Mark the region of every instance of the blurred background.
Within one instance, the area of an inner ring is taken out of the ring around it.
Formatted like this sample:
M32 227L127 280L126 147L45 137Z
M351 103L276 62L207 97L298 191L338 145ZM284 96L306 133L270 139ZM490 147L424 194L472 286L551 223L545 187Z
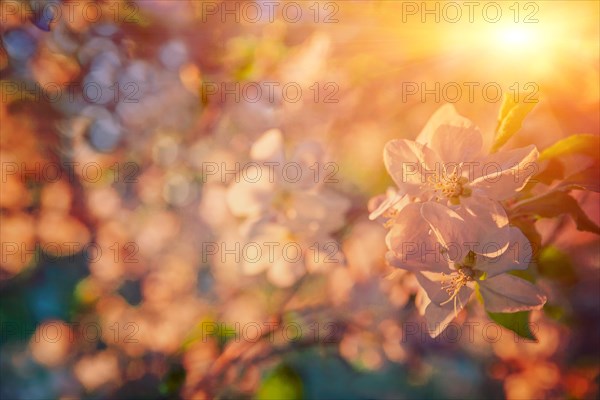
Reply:
M598 236L578 230L568 217L536 222L544 247L538 282L550 295L546 308L532 314L538 343L517 338L510 331L487 327L489 320L478 306L460 314L452 331L435 340L426 335L415 307L417 286L409 274L392 274L384 262L386 229L368 219L367 201L393 184L382 163L382 146L392 138L415 138L431 114L448 102L492 136L503 93L518 93L538 103L508 147L536 144L540 150L573 133L599 134L599 70L600 4L592 1L437 2L383 1L170 1L6 0L1 3L0 94L1 225L0 300L0 397L8 399L335 398L598 398L600 379L600 261ZM236 175L207 174L208 163L231 166L250 160L251 145L268 129L280 129L289 150L310 139L321 144L335 176L322 188L348 200L343 222L329 232L346 259L284 288L264 274L247 276L233 260L207 256L206 244L236 239L241 219L227 208L226 195ZM269 321L297 328L303 333L268 342L248 340L244 327L256 322L266 334ZM596 225L600 221L599 194L580 190L573 194ZM575 172L598 161L581 156L562 158L562 169Z

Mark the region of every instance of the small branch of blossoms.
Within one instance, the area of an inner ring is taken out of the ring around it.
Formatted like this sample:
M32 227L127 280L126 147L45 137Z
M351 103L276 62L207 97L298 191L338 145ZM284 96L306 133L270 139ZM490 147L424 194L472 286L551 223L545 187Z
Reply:
M540 309L546 303L546 296L533 284L514 275L511 271L528 269L532 254L522 254L513 258L508 250L533 248L525 236L517 227L510 226L508 215L501 203L512 198L526 186L533 174L522 173L532 165L535 172L538 150L533 146L504 151L499 148L511 136L506 124L500 121L495 143L488 147L480 131L470 120L459 115L452 105L444 105L433 115L415 141L400 139L387 143L384 150L384 164L398 188L388 190L387 194L370 200L371 218L380 220L389 231L386 238L387 250L386 259L390 265L414 273L425 297L419 311L424 315L432 337L439 335L477 292L489 313L512 313ZM431 258L414 249L435 249ZM494 246L473 247L474 243L494 243ZM490 173L489 165L494 165L494 171Z

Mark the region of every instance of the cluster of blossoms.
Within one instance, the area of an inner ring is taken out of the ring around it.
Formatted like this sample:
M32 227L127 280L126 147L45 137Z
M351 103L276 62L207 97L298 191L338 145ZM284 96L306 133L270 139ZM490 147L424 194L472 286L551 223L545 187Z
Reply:
M438 336L477 291L487 311L495 313L509 313L539 309L546 303L546 297L535 285L512 274L511 271L528 269L533 253L532 246L522 232L509 224L509 219L502 203L524 187L530 178L526 168L536 162L538 152L534 145L507 151L491 152L485 148L482 134L472 122L458 114L451 105L444 105L433 115L415 141L400 139L387 142L384 151L384 164L397 186L397 190L389 189L387 194L376 197L370 201L371 219L381 220L389 231L385 239L388 249L386 260L392 266L414 273L424 292L425 298L420 311L425 316L431 336Z
M259 176L258 181L239 180L228 187L226 201L231 214L243 221L240 227L242 238L246 243L255 243L260 247L255 258L242 260L242 272L248 275L255 275L266 271L269 281L280 287L289 287L307 272L318 272L328 268L327 264L344 262L338 244L330 235L344 226L344 217L350 206L350 201L324 185L323 180L315 179L314 169L324 165L325 153L320 144L312 141L306 141L298 145L290 157L286 157L283 136L280 130L273 129L264 133L253 145L250 152L251 161L246 168L258 170L253 176ZM293 165L298 169L294 179L287 179L282 169L289 165Z

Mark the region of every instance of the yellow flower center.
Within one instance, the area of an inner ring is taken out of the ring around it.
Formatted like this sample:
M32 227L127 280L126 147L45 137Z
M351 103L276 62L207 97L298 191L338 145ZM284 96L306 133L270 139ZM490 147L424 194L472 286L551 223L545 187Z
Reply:
M436 194L440 194L449 200L452 204L457 205L460 203L460 197L469 197L472 192L468 185L468 179L465 177L457 175L456 170L453 173L447 176L441 176L436 179L431 179L430 181Z
M446 291L449 296L449 298L439 305L444 305L454 300L454 306L455 314L457 314L456 301L459 300L458 295L461 289L470 282L474 281L483 276L483 273L475 268L476 262L476 253L469 251L462 264L457 265L456 271L450 274L442 273L443 278L441 284L442 289Z
M475 272L471 267L461 267L454 272L448 275L444 273L441 274L445 277L442 281L442 288L449 294L449 299L440 304L442 305L446 304L451 301L455 299L459 292L461 288L469 282L474 280Z

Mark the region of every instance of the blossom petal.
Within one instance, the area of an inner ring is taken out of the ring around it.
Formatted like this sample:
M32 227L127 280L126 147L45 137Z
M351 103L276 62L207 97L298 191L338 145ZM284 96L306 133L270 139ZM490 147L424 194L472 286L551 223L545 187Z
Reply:
M261 220L256 220L248 233L247 242L242 244L236 243L224 247L224 249L235 249L242 263L242 271L247 275L257 275L270 268L276 257L281 257L281 254L269 252L269 248L263 244L271 242L282 243L290 232L285 227L271 223L267 220L263 219Z
M284 183L291 187L307 189L317 186L328 180L334 180L336 171L330 168L330 166L336 167L333 163L325 163L325 153L321 144L315 141L306 141L301 143L297 146L291 159L288 166L286 165L283 172L290 175L292 179L283 179ZM295 177L298 173L298 178Z
M376 196L369 201L369 207L372 211L369 215L369 220L375 220L381 216L389 209L395 206L402 201L404 203L408 202L407 196L402 196L397 193L394 189L388 189L385 195Z
M502 274L479 282L479 289L482 296L486 309L491 312L510 313L529 310L536 310L541 309L547 299L541 290L533 284L525 280L509 274Z
M242 265L242 272L245 274L250 276L259 274L268 269L270 264L264 262L246 261L245 259Z
M486 272L487 279L491 278L511 270L523 270L528 268L532 256L533 250L532 245L523 233L517 227L510 227L510 242L507 250L497 247L496 253L488 257L483 257L477 264L477 269Z
M447 304L451 304L453 310L454 309L454 305L452 301L448 302L450 295L442 287L444 282L448 279L448 276L437 272L423 271L415 274L416 277L419 283L426 292L431 302L439 306ZM460 288L459 294L457 297L457 310L461 309L460 305L461 301L463 306L465 305L473 291L471 287L465 285Z
M367 207L368 211L370 212L369 217L370 220L375 220L387 211L391 206L392 200L385 194L379 194L369 199ZM403 196L398 196L396 197L401 198ZM396 196L394 193L394 198Z
M427 295L426 291L421 287L419 286L417 290L417 292L415 296L415 305L417 309L417 310L421 316L424 316L427 307L431 302L431 301Z
M296 283L305 272L305 267L303 261L301 260L295 262L287 261L283 257L276 260L267 272L267 277L270 282L276 286L281 287L289 287Z
M496 200L503 200L513 195L524 187L535 172L537 172L537 166L536 161L538 157L539 153L535 145L529 146L517 149L495 153L481 160L478 170L481 175L475 178L470 185L474 192L479 192L479 194Z
M261 135L251 148L250 155L253 160L263 162L275 162L280 164L284 162L284 156L283 135L279 129L270 129Z
M456 315L468 302L473 293L473 289L467 286L463 286L460 290L455 301L451 301L447 302L449 296L441 286L441 278L440 274L430 274L427 276L422 273L417 273L416 276L418 281L422 286L430 301L425 308L424 316L427 322L429 334L433 337L438 336L446 328Z
M448 264L441 252L442 247L437 242L434 236L429 234L430 227L422 217L421 212L422 203L410 203L403 208L394 221L393 225L386 237L386 243L391 252L386 257L391 266L404 269L413 270L448 271Z
M472 196L465 199L461 199L461 206L454 211L464 219L468 232L464 234L465 243L470 242L472 247L476 253L488 257L492 257L498 254L498 249L504 249L508 248L510 237L509 220L505 210L499 203L488 198L477 196Z
M443 306L438 306L432 302L427 305L423 314L427 323L428 332L431 337L434 338L440 335L448 326L456 316L453 303L449 303ZM456 312L458 312L458 304ZM460 307L461 311L462 307Z
M411 203L406 205L395 220L390 231L386 237L386 243L389 249L401 253L402 251L403 243L413 243L417 241L423 242L428 231L428 229L421 216L421 204L417 203ZM406 229L409 227L413 229Z
M422 144L429 145L432 137L439 126L444 125L464 126L471 123L468 119L460 115L452 104L447 103L437 109L429 119L425 126L416 139L417 142Z
M345 214L349 209L351 205L349 199L332 190L326 189L318 191L294 191L290 197L286 215L293 230L313 234L317 232L330 233L339 229L344 225L345 219Z
M452 260L464 257L462 254L465 243L470 243L472 239L471 227L466 223L463 217L454 210L441 204L433 202L424 202L421 208L421 215L429 224L432 231L439 242L446 249L451 249L458 250L449 255ZM459 253L455 256L452 256L456 253Z
M401 196L407 194L412 196L416 196L420 195L428 184L427 177L425 169L430 170L435 166L437 159L434 153L428 147L413 141L402 139L389 141L384 148L384 163L388 172L398 187L398 192Z
M442 124L436 130L431 139L430 147L439 157L445 165L454 164L454 165L473 160L478 159L481 153L483 142L482 135L478 128L469 121L465 120L459 125Z
M460 261L471 251L489 257L498 255L498 249L504 250L509 246L510 233L507 216L503 207L498 203L485 198L467 198L458 208L451 208L435 202L424 202L422 208L422 216L427 221L438 240L448 251L447 258L453 261Z
M449 268L447 263L443 262L443 256L438 256L436 260L432 255L428 257L418 255L412 256L409 252L408 256L391 251L387 251L385 255L386 262L392 267L402 269L411 272L416 273L425 271L438 273L445 272L449 273L453 272Z
M244 180L231 185L227 192L226 199L228 205L233 215L240 217L254 216L267 210L273 197L273 185L268 182L251 182Z

